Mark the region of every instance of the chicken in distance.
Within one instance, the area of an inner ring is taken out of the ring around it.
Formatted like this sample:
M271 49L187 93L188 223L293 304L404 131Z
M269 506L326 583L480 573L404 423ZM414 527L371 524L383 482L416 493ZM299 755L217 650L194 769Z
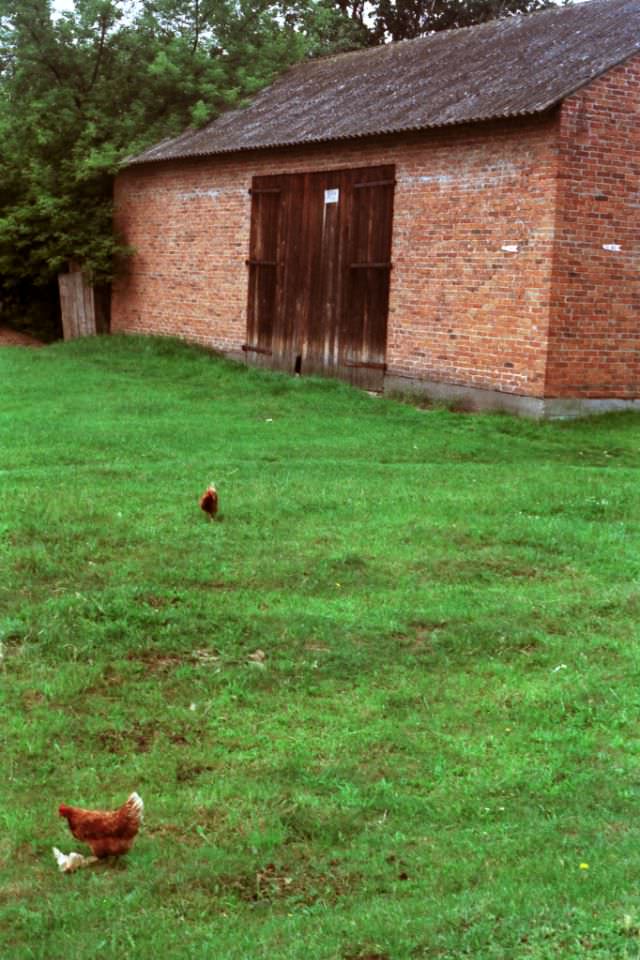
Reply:
M214 520L218 510L218 494L215 486L212 482L202 495L199 502L202 510L207 513L210 519Z
M59 814L67 819L70 830L75 838L89 845L94 856L99 859L111 856L119 856L129 852L142 821L144 804L140 796L134 792L121 807L112 811L89 810L61 804L59 808Z

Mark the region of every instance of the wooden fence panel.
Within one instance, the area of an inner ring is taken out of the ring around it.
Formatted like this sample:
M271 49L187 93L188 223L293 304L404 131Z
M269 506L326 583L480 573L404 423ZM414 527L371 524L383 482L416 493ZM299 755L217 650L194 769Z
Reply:
M63 332L64 340L85 336L92 336L96 334L96 309L94 288L87 283L82 271L74 271L64 274L60 274L58 278Z

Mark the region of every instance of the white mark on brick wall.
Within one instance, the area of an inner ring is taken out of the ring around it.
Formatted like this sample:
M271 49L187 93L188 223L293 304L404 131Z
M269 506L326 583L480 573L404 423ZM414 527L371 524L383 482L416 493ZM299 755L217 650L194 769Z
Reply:
M441 187L456 185L465 191L501 185L519 175L521 171L515 163L506 161L499 164L495 164L485 167L462 169L456 173L439 173L410 176L398 177L398 182L407 185L418 184L431 184Z
M519 252L519 244L505 244L501 246L501 251L509 253L515 253Z
M611 252L621 252L622 248L620 244L603 244L602 248L606 251Z
M409 177L405 179L409 182L434 183L441 185L447 185L461 178L455 175L443 174L436 174L434 175L424 175L413 178Z
M221 191L218 189L196 189L188 191L182 192L178 194L178 199L187 201L196 200L207 198L217 199L219 196Z

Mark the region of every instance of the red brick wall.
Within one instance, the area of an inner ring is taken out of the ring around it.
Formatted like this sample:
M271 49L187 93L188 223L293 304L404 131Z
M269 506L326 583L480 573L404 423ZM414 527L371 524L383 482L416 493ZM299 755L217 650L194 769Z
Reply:
M557 117L444 130L429 134L274 151L133 167L123 172L116 181L116 224L137 252L113 291L112 330L177 335L227 351L238 351L245 340L250 199L248 192L252 174L322 169L394 162L397 178L387 360L390 374L542 396L544 381L555 197Z
M551 397L616 398L640 398L640 57L636 57L601 77L566 100L561 109L559 189L546 394Z
M556 173L556 118L548 119L447 131L428 138L412 156L402 153L396 198L392 284L388 354L389 372L416 378L541 397L544 384Z
M116 227L137 252L128 262L124 273L115 284L112 296L112 330L179 336L224 350L238 349L244 338L245 280L249 219L247 182L231 165L179 163L150 165L125 171L116 180Z

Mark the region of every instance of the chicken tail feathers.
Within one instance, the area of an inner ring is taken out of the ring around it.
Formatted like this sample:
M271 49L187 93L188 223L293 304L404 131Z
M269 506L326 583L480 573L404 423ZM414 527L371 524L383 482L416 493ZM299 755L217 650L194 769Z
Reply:
M132 792L128 798L127 805L133 814L138 818L139 822L142 822L144 810L144 803L138 792Z

